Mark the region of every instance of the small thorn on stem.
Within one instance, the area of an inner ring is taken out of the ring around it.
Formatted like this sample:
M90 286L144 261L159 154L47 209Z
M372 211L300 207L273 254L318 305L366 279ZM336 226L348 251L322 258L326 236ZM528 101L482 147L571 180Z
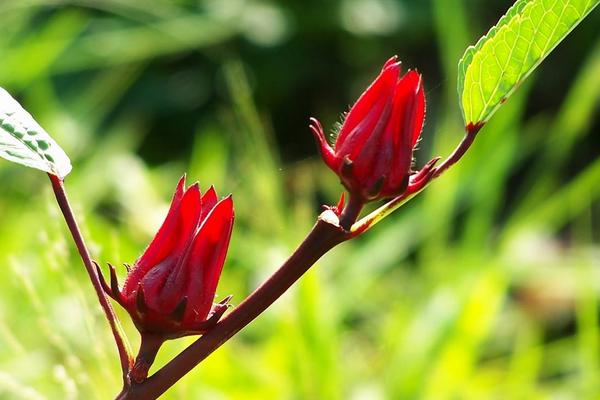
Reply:
M96 261L92 261L93 265L95 266L98 277L101 285L104 292L112 297L112 291L105 279L101 269L99 265Z
M118 281L115 268L112 264L108 263L110 274L110 282L111 288L113 295L114 298L118 297L120 293Z

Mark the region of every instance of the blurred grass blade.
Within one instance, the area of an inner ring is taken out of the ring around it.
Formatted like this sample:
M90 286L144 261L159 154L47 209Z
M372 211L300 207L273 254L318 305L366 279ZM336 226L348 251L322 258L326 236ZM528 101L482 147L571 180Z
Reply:
M89 22L84 14L74 9L67 12L58 13L47 20L20 34L9 35L2 31L3 36L1 41L2 63L0 63L0 82L13 90L29 89L37 80L43 81L56 62L61 60L64 55L69 53L64 51L70 47L78 36L87 26Z
M224 42L234 36L237 32L237 28L231 23L226 23L204 15L193 15L182 17L175 17L140 26L130 26L101 30L83 35L75 41L69 51L52 66L53 72L68 72L141 62L160 57L199 49Z
M56 175L62 179L71 171L71 164L67 155L49 135L17 101L5 90L0 87L0 157L16 163L40 170Z
M566 0L560 1L534 0L518 0L489 32L474 45L468 48L459 63L458 89L459 99L464 119L466 125L472 124L485 123L521 83L590 11L598 4L600 0Z
M559 191L541 201L525 215L525 212L518 218L511 218L507 224L502 235L502 239L518 238L520 233L528 229L535 229L546 232L555 232L562 228L600 196L600 187L597 183L600 179L600 158L598 158L570 182L563 184Z

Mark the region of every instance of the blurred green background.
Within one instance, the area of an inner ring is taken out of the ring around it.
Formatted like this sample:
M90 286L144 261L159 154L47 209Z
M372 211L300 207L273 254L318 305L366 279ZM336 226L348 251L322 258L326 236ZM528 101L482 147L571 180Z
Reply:
M312 226L321 204L334 204L342 190L336 178L321 162L307 126L309 116L319 117L329 131L391 55L398 54L406 67L422 71L427 92L428 116L417 158L419 167L433 155L447 155L463 135L456 93L456 63L467 45L475 42L511 4L511 0L332 0L328 1L188 0L169 1L99 0L0 0L0 85L14 94L70 155L75 167L66 184L94 258L102 263L134 262L163 219L175 184L183 172L206 188L213 183L222 194L233 192L237 218L228 259L218 292L239 302L285 259ZM361 238L336 248L265 314L173 387L164 399L597 399L600 392L600 147L598 105L600 98L600 13L597 9L567 38L493 118L462 162L421 194ZM43 174L0 160L0 399L111 399L120 388L118 360L109 331ZM192 341L192 337L168 343L158 356L159 366ZM126 315L119 311L135 348L139 339Z

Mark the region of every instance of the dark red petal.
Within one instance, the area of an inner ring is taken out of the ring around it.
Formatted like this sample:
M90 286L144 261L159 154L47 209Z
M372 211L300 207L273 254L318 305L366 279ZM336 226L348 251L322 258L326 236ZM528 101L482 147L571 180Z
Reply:
M424 122L425 114L425 100L424 91L422 83L422 76L415 71L411 71L407 74L415 75L419 78L415 88L415 101L414 120L414 124L412 128L412 148L416 145L422 131ZM410 79L414 81L416 79L412 78Z
M370 192L378 188L384 192L388 190L390 185L390 175L394 175L393 165L392 160L396 157L399 150L399 138L402 134L401 130L402 110L402 104L404 100L398 93L398 81L395 86L394 91L386 101L386 106L379 116L377 123L370 132L367 140L360 148L360 154L355 155L355 172L364 189ZM398 186L401 182L394 182L394 186ZM371 193L368 195L375 195L375 193Z
M218 281L222 270L230 240L234 218L233 203L230 195L217 204L209 214L201 226L194 240L193 246L181 269L186 276L187 288L185 294L188 298L188 307L183 321L189 322L193 319L204 319L211 309L213 302Z
M179 230L173 233L178 240L172 252L163 260L158 265L152 266L148 272L142 279L148 300L148 304L156 309L165 310L174 308L176 304L181 298L185 283L176 278L191 247L201 221L200 222L201 208L201 197L199 187L197 182L187 190L181 203L179 217Z
M386 68L394 65L395 64L400 64L398 61L398 57L399 56L395 55L388 59L382 68L382 71L386 69Z
M377 124L371 131L369 136L365 143L359 148L360 152L355 155L354 173L363 184L370 187L372 185L383 176L388 174L390 167L390 163L393 156L394 149L392 141L394 133L392 120L397 120L397 116L393 112L393 103L391 98L386 108L379 117Z
M183 186L185 182L182 178L175 193L171 207L163 224L147 249L135 263L128 275L123 288L123 293L126 297L136 289L137 285L150 270L159 264L164 265L166 258L170 259L169 264L176 262L183 254L200 222L201 202L200 192L197 184L192 185L187 191L183 192ZM152 288L145 287L148 297Z
M392 189L400 185L405 179L409 172L412 161L412 153L420 134L423 125L424 115L424 97L420 74L414 71L409 71L398 83L394 98L394 113L399 119L394 122L397 133L394 138L394 156L391 165L391 170L390 179L387 186L384 190Z
M357 129L361 123L365 123L365 121L369 116L371 126L377 123L378 117L386 106L391 100L400 72L400 64L392 62L389 60L380 74L358 99L349 112L343 124L335 145L336 154L348 155L346 141L353 142L351 147L355 147L366 140L361 133L368 133L369 127L364 126Z
M352 161L356 160L359 154L363 152L368 143L372 143L379 140L382 133L391 110L391 103L392 95L386 97L381 97L365 115L362 121L357 124L353 131L347 135L345 141L336 147L336 154L340 157L347 157Z
M217 204L218 198L216 191L212 185L202 197L202 210L200 220L200 224L204 220L209 213L214 207Z

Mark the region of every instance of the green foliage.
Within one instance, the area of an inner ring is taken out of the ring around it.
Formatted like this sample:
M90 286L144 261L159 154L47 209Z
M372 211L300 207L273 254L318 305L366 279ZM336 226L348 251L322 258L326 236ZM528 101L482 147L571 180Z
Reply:
M592 10L600 1L596 0L518 0L489 32L474 45L468 48L459 63L458 90L460 104L466 125L486 123L493 114L549 54Z
M0 88L0 157L20 164L56 175L63 178L72 170L69 158L59 146L33 118L30 114L21 107L10 95L6 90Z

